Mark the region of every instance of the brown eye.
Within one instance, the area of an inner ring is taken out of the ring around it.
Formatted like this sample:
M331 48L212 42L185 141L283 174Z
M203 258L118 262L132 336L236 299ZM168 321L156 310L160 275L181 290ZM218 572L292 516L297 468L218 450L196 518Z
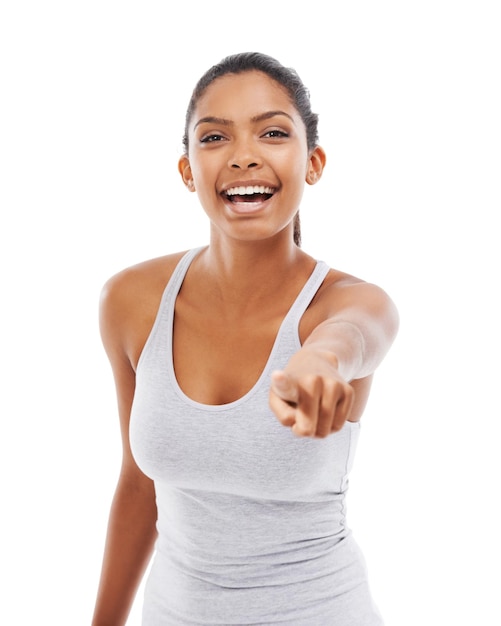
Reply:
M221 135L217 134L213 133L213 134L206 135L204 136L200 139L200 143L211 143L223 140L225 138Z
M282 138L290 136L284 131L283 131L275 129L269 131L264 134L264 137L275 138Z

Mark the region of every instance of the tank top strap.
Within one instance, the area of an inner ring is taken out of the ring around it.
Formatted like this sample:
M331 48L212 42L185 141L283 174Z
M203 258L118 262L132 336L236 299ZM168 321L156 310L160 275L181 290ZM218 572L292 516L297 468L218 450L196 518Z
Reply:
M143 362L148 354L154 353L157 358L163 358L160 351L164 350L166 345L170 348L172 340L171 333L174 314L175 301L189 267L193 259L204 247L199 247L188 250L181 258L174 269L168 281L163 293L153 326L144 346L137 365L138 369L143 365Z
M181 287L181 285L190 266L193 260L204 247L200 247L194 248L187 251L180 260L174 269L166 289L167 292L171 292L176 297Z
M316 265L312 273L300 292L290 309L288 317L290 318L293 325L297 327L298 323L323 282L330 268L325 262L319 260Z

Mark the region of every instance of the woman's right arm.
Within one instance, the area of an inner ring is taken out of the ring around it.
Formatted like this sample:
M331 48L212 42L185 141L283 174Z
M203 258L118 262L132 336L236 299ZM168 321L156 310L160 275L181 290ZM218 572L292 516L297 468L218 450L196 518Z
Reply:
M131 345L134 341L131 331L131 312L127 302L127 293L122 280L111 280L103 290L100 309L100 327L104 346L112 367L116 386L123 452L121 469L110 512L103 561L92 626L123 626L126 622L139 585L152 554L156 537L156 520L157 514L153 482L143 474L136 464L131 453L129 438L129 420L135 386L135 372L129 356Z

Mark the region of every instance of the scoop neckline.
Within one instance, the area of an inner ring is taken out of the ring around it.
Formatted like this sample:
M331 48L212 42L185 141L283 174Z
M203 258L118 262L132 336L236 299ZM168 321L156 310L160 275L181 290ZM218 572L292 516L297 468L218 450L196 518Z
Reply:
M169 303L167 340L168 344L168 374L175 392L186 404L206 412L219 412L231 410L246 402L262 388L262 382L270 372L273 360L278 348L279 343L289 319L295 315L299 304L308 291L310 285L323 263L317 259L312 271L281 322L271 349L265 364L258 378L247 392L239 398L230 402L222 404L208 404L196 401L188 396L180 386L175 373L173 350L173 331L175 304L183 281L192 262L197 255L203 248L198 248L187 253L180 265L173 292ZM301 344L297 328L294 328L295 338L299 348Z

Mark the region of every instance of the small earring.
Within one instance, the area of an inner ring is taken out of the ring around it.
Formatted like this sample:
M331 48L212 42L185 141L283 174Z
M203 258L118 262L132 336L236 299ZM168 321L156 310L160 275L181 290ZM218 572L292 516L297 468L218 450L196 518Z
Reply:
M187 185L188 189L193 190L194 188L194 183L192 179L189 179L187 183Z

